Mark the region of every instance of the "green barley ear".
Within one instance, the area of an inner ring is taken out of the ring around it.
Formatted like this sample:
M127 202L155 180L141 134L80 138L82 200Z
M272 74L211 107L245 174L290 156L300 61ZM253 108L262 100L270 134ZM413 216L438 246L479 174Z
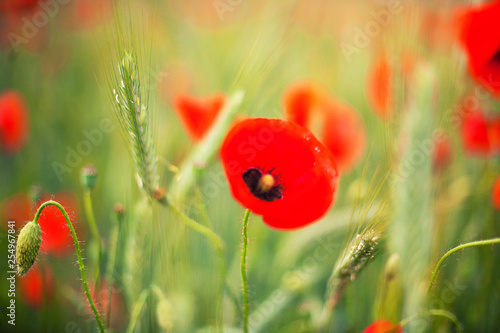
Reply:
M31 221L25 225L18 236L16 248L16 255L17 271L20 276L26 274L33 265L38 255L41 244L41 229L39 224Z
M81 183L83 188L87 190L92 190L95 186L97 181L98 173L97 169L91 164L88 164L88 165L81 169Z
M153 200L159 185L159 177L157 169L157 158L149 125L148 112L147 106L143 102L141 98L141 92L140 79L137 67L136 58L132 53L125 51L123 58L119 66L119 77L120 81L119 86L114 92L118 106L115 110L121 126L128 137L134 162L137 169L139 184Z
M342 296L345 289L349 282L355 280L358 275L380 252L380 233L374 230L368 230L356 235L345 249L344 254L340 256L338 261L328 282L326 300L327 308L333 309Z

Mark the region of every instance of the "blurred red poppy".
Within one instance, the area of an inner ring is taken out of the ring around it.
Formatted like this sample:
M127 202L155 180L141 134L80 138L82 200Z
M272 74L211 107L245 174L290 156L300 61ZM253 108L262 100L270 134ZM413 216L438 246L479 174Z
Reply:
M21 299L28 305L34 308L41 308L44 304L44 297L47 304L52 299L54 292L54 281L52 272L49 266L46 264L43 269L45 273L45 279L43 276L39 265L37 264L26 274L21 278L18 278L18 282Z
M196 97L184 94L181 94L176 97L174 103L174 108L184 127L187 132L194 141L201 141L205 135L213 124L217 116L222 109L226 101L226 97L220 93L207 97Z
M13 90L9 90L3 92L0 96L0 145L3 151L10 154L14 154L20 151L25 144L28 138L29 117L27 104L23 96L18 92Z
M28 7L31 7L37 4L40 0L3 0L0 4L0 11L6 11L20 9Z
M500 1L492 1L483 4L469 7L465 9L462 8L457 11L455 19L458 26L459 41L468 57L468 64L471 75L494 95L500 96L500 34L496 33L500 28Z
M441 138L441 140L437 141L433 151L433 160L432 158L433 166L433 171L441 171L446 169L451 162L453 158L453 149L451 141L449 137L446 135Z
M244 206L252 210L255 214L262 215L265 223L272 227L280 229L294 229L311 223L322 217L333 203L339 177L334 157L328 149L322 144L306 129L292 122L276 119L245 119L235 124L228 133L221 147L221 160L233 197Z
M284 94L283 100L285 115L286 119L293 121L302 126L309 127L311 119L312 113L319 104L324 95L320 88L315 85L311 82L305 81L301 81L293 84L287 88Z
M495 181L493 185L492 194L492 198L493 206L498 210L500 210L500 177L498 177Z
M329 100L324 106L325 114L325 118L323 125L322 142L332 153L335 159L340 172L346 172L353 168L360 160L364 153L366 146L366 133L362 118L349 106L333 100Z
M391 322L381 319L383 320L378 320L374 322L363 331L363 333L402 333L403 331L402 326L398 324L392 324Z
M31 203L27 195L23 193L18 193L8 198L3 201L0 207L0 215L3 222L1 223L6 229L8 221L15 221L15 229L18 230L28 221L33 217Z
M488 131L489 125L487 120L481 112L474 112L467 115L464 119L462 125L462 141L465 151L471 155L485 157L489 157L493 151Z
M74 251L73 247L74 243L66 221L63 215L57 207L50 205L44 208L38 220L42 231L42 240L41 249L47 253L57 257L61 257L70 254ZM72 194L61 192L51 198L46 197L37 205L37 209L44 201L51 199L55 200L61 204L68 213L72 222L76 230L75 222L78 215L78 206L76 198ZM80 241L82 240L80 235Z
M391 102L392 98L390 89L392 82L392 70L390 65L386 56L383 55L374 60L368 73L367 84L367 97L377 115L382 119L388 119L391 115Z
M113 286L111 296L111 306L110 313L111 317L109 325L113 331L123 331L127 323L127 318L126 314L125 301L123 296L119 289ZM98 311L101 315L101 317L107 317L107 313L109 305L109 287L108 282L104 279L102 279L99 286L99 294L96 290L94 281L90 281L89 288L90 293ZM93 313L88 302L86 295L81 294L87 307L85 308L89 316L94 314Z

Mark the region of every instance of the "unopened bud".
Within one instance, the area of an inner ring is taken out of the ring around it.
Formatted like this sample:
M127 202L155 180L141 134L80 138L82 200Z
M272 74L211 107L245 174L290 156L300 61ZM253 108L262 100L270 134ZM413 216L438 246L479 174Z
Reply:
M17 271L20 276L26 274L33 265L37 257L41 243L41 230L40 225L31 221L24 226L21 231L19 235L17 240L16 253Z
M88 190L92 190L95 186L97 181L98 173L97 169L91 164L86 165L81 171L81 183L84 188Z

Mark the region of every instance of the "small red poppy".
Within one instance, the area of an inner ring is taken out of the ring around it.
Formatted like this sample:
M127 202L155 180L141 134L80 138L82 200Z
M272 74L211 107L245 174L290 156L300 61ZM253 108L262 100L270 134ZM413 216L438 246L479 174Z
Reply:
M492 200L494 207L498 210L500 210L500 177L498 177L495 181L493 185L492 196Z
M460 10L456 13L456 22L458 25L459 34L458 38L468 58L468 63L469 69L473 77L490 91L493 95L500 96L500 34L496 33L500 28L500 1L494 1Z
M362 118L353 110L348 106L333 100L329 100L324 106L325 112L325 118L323 125L322 142L332 153L337 163L338 168L340 172L346 172L353 168L360 160L364 153L366 146L366 133Z
M403 331L402 326L399 324L392 324L391 322L381 319L383 320L378 320L374 322L363 331L363 333L402 333Z
M480 112L474 112L467 115L463 121L462 126L462 140L463 146L467 153L478 156L483 156L488 157L491 151L490 142L488 132L488 124L486 119L484 115Z
M339 177L334 157L328 149L322 144L306 129L292 122L278 119L269 119L257 118L243 120L235 124L228 133L221 147L221 160L233 197L244 206L252 210L255 214L262 215L265 223L272 227L280 229L293 229L307 225L322 217L333 203Z
M29 121L27 105L25 99L19 92L12 90L4 91L0 96L0 147L6 152L12 154L17 153L26 143L28 136L28 131Z
M500 119L493 119L489 121L488 128L488 136L490 143L492 154L499 154L500 152Z
M174 103L174 107L184 127L190 136L195 141L201 141L205 135L213 124L217 116L222 109L226 101L226 97L221 93L215 95L203 98L182 94L178 95L175 99Z
M392 98L390 89L392 82L392 70L387 58L383 55L376 59L375 60L368 74L367 83L367 97L377 115L382 119L388 119L391 115L391 102Z
M433 153L433 160L432 158L433 166L434 171L441 171L446 169L451 162L453 158L453 149L451 141L449 137L446 135L436 142Z
M293 121L301 126L308 127L311 119L312 113L318 106L324 94L317 86L310 82L306 81L302 81L293 84L286 89L283 100L286 119Z
M57 207L50 205L44 208L38 220L42 231L42 240L41 249L46 252L54 256L61 257L69 254L75 251L73 247L74 243L70 230L62 213ZM58 193L53 199L59 202L65 209L70 217L71 221L75 227L75 216L77 216L77 202L73 195L66 193ZM53 198L45 198L37 205L37 209L43 202Z
M34 308L41 308L44 304L44 297L46 302L49 302L53 296L54 292L54 279L50 267L46 264L44 268L45 273L45 277L44 279L39 265L35 265L27 274L20 278L18 278L18 282L19 286L21 299L28 305Z

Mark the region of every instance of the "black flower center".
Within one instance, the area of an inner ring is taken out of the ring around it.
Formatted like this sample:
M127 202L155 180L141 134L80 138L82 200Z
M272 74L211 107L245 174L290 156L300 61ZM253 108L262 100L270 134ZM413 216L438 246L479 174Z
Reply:
M243 173L243 179L248 188L253 195L259 199L269 202L271 202L282 198L282 185L279 184L271 173L271 171L264 174L257 168L251 168Z

